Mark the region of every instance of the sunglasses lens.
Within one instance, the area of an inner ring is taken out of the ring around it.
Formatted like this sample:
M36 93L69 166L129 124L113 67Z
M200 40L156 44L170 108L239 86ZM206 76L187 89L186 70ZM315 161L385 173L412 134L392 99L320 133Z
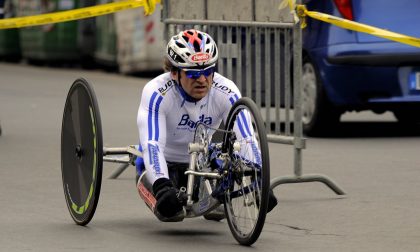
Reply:
M211 76L209 75L213 74L214 70L213 66L212 68L209 68L203 71L205 72L202 73L206 76L205 77Z
M192 79L196 79L200 78L201 75L205 75L203 76L208 77L214 72L214 67L203 70L191 70L185 71L187 77Z
M186 74L188 78L193 79L198 79L200 77L201 73L200 71L186 71Z

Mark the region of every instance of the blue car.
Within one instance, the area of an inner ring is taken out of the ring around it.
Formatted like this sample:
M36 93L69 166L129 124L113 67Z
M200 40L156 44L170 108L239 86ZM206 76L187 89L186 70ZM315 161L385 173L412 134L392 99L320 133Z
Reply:
M377 113L392 111L399 122L412 124L420 122L420 48L391 41L367 34L344 29L307 17L308 26L303 31L303 124L304 132L308 135L318 135L330 132L339 122L341 114L347 111L354 111L371 110ZM321 12L418 38L420 37L420 1L406 0L391 1L375 0L310 0L304 1L308 10Z

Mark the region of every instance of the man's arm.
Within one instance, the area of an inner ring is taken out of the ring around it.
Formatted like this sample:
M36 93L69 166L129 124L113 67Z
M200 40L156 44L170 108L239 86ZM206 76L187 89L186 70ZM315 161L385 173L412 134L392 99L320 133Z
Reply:
M166 118L163 106L163 96L153 90L149 90L145 87L142 96L138 112L137 121L139 132L140 144L143 150L143 158L147 173L146 175L148 180L153 184L158 179L163 177L168 178L168 168L163 154L166 143Z

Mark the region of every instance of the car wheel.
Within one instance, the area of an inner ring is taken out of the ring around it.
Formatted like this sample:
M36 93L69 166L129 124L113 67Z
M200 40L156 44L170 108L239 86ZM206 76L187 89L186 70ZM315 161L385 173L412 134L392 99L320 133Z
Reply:
M339 122L341 112L332 105L328 98L322 85L322 82L315 66L306 56L303 60L302 75L302 114L303 130L306 135L311 136L321 136L329 134Z

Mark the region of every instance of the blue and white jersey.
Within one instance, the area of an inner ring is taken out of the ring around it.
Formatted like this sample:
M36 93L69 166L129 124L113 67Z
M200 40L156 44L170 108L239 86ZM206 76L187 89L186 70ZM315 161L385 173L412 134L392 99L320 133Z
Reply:
M239 89L232 81L217 73L214 74L213 83L212 87L207 95L199 101L193 102L186 100L184 93L175 82L171 78L170 73L164 73L147 83L143 90L139 107L137 121L141 149L145 166L147 171L147 179L152 183L160 177L168 177L167 161L189 163L188 144L193 141L196 125L200 122L217 129L222 121L225 121L232 106L241 96ZM246 127L243 126L235 127L237 137L246 134Z

